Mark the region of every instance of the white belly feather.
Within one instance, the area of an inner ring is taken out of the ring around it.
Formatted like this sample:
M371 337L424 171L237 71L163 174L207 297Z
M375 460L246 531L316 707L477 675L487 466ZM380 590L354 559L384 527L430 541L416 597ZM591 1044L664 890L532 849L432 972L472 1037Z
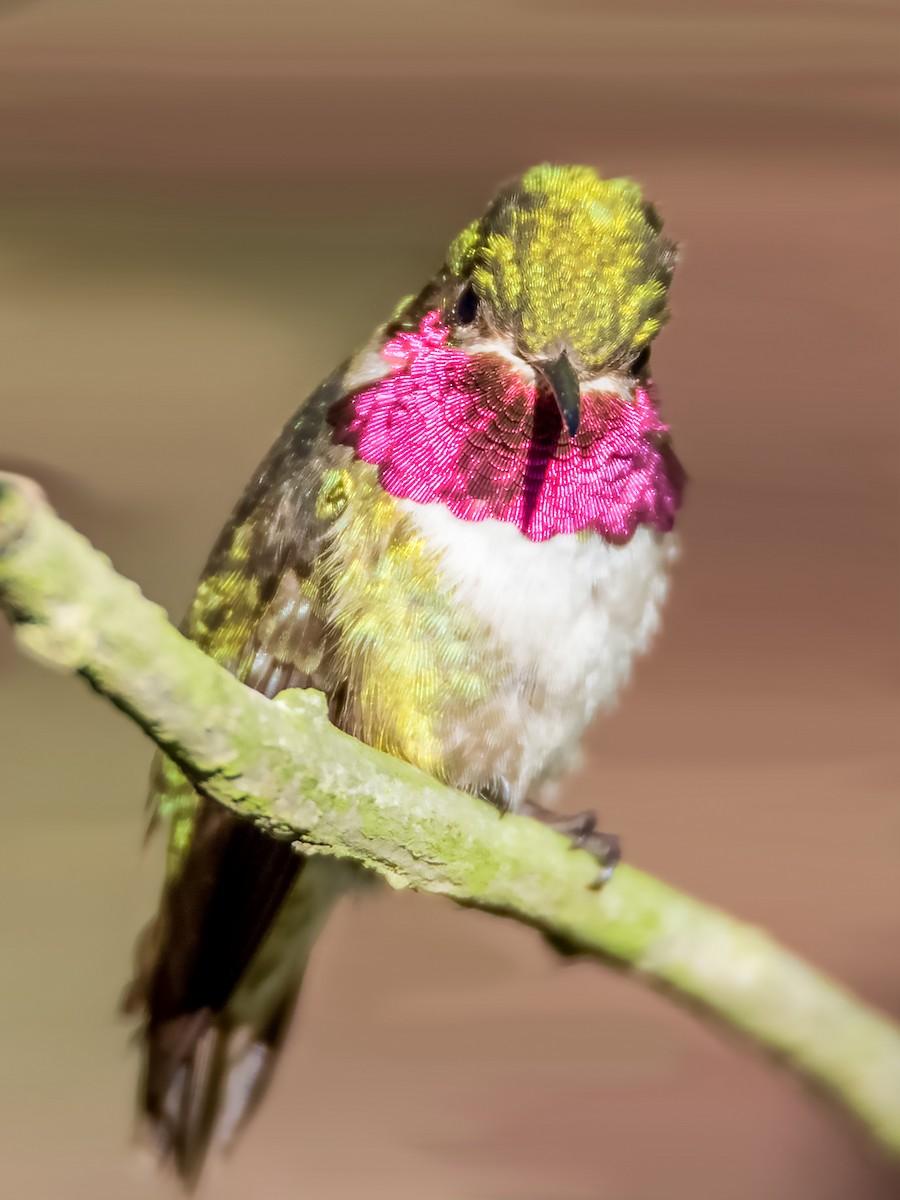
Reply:
M455 722L458 727L444 735L457 786L472 786L483 778L485 761L494 763L495 777L515 807L526 798L537 799L543 788L576 760L578 744L588 723L598 709L611 706L627 680L635 656L645 651L657 629L668 586L669 569L677 553L676 537L641 526L626 545L611 545L598 535L561 534L539 543L528 540L513 525L494 520L467 523L439 505L399 501L439 558L446 582L463 608L491 630L491 640L508 664L492 698Z

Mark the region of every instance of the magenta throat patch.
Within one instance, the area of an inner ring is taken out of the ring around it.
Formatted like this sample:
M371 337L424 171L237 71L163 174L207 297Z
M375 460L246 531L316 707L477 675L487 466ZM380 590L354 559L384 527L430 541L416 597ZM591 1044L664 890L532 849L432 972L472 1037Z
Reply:
M556 535L593 529L614 543L627 541L641 524L663 531L671 530L683 491L684 473L670 445L667 426L660 421L653 386L636 388L633 403L613 394L583 393L581 422L574 440L568 437L553 395L526 383L506 359L488 353L473 355L448 344L449 331L432 310L414 333L400 333L387 342L381 353L393 369L388 377L349 397L334 414L337 441L353 446L360 459L379 467L381 484L390 495L423 503L443 503L455 516L472 521L492 518L513 524L533 542Z

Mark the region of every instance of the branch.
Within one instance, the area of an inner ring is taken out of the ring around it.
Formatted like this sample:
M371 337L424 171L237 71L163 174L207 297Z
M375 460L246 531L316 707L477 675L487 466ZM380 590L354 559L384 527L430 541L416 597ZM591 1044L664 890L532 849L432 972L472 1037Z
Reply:
M358 860L397 888L410 887L528 923L579 952L598 956L752 1039L856 1115L883 1146L900 1155L900 1030L765 935L625 864L601 891L590 890L597 864L586 852L572 852L566 839L527 817L499 816L495 809L345 735L328 722L324 697L311 691L291 691L271 702L241 684L173 629L162 609L145 599L135 584L117 575L107 559L53 513L34 482L0 473L0 603L15 627L18 645L44 663L79 674L141 726L204 792L275 836L292 839L304 854L321 853Z

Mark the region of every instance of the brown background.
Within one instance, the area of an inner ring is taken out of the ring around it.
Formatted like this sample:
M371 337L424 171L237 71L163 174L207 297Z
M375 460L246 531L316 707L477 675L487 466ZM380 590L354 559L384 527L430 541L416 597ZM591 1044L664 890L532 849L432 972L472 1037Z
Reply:
M685 548L663 637L620 712L591 731L585 769L566 789L566 804L599 806L633 861L767 929L900 1017L900 812L897 770L897 246L891 85L897 46L890 5L872 2L491 2L223 0L49 0L0 5L0 453L4 465L36 473L59 508L153 596L180 614L207 546L248 473L298 400L438 263L443 246L506 176L540 159L582 161L641 179L686 249L655 371L693 485L682 525ZM530 932L422 897L385 895L342 907L320 945L295 1035L271 1098L232 1159L203 1185L208 1198L452 1200L887 1199L898 1180L842 1122L787 1078L635 985L589 965L560 965ZM169 1185L136 1168L128 1148L135 1056L114 1008L135 933L154 902L159 852L140 853L146 744L126 721L83 689L17 657L2 633L3 840L0 844L0 1167L4 1194L120 1200L174 1195Z

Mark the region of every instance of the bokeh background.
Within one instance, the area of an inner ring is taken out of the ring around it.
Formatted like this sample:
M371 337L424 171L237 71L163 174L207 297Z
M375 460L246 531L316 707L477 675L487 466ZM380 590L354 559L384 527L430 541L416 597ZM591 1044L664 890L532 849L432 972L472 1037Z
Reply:
M893 91L898 33L890 4L863 0L629 0L390 2L28 0L0 4L0 461L41 479L58 509L178 617L208 547L247 475L303 395L439 263L443 247L505 177L539 160L582 161L642 180L684 247L671 324L655 350L656 375L692 485L682 524L685 548L663 636L619 712L590 732L584 769L565 789L569 807L598 806L634 862L768 929L894 1015L900 1016L900 807L897 770L897 225ZM292 1041L270 1098L232 1158L203 1182L200 1197L429 1200L888 1199L899 1181L855 1133L791 1080L635 984L588 964L561 964L529 931L422 897L385 894L342 906L319 946ZM3 831L0 852L0 1169L3 1194L121 1200L174 1196L172 1185L137 1166L129 1148L136 1056L116 1007L135 932L152 910L160 869L158 848L141 849L147 744L125 719L72 682L22 660L0 629Z

